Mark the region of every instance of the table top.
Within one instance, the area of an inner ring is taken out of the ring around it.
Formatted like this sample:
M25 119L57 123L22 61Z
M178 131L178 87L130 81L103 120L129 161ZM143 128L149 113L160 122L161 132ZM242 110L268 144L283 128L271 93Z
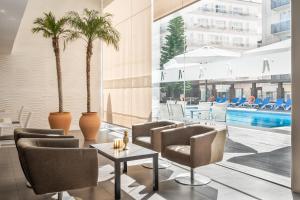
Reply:
M97 149L98 153L108 158L113 161L117 161L121 162L141 159L154 157L156 154L158 157L158 152L156 152L146 148L130 143L128 145L128 150L116 149L113 148L113 142L110 143L94 144L89 145L92 149L93 148Z

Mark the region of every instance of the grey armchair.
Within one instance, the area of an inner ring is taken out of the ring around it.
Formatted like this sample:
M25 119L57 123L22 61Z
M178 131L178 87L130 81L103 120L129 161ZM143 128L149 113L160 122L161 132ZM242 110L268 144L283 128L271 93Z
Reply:
M181 122L171 121L157 121L155 122L150 122L139 124L133 125L132 128L132 141L133 143L158 152L161 152L161 131L174 128L183 126L185 124ZM143 164L143 166L149 168L153 168L152 163L145 163L147 164ZM165 168L168 166L166 165L161 164L160 163L159 168Z
M161 153L163 157L176 163L190 167L190 175L181 175L174 179L179 183L187 185L203 185L209 183L210 179L207 177L194 174L194 168L218 162L222 160L223 156L226 139L227 130L228 129L224 128L217 130L211 127L204 126L198 125L191 125L189 126L161 131L162 137L162 149Z
M64 135L64 130L62 129L45 129L27 128L17 128L15 129L14 130L14 139L18 153L19 151L19 149L17 145L18 140L22 138L56 138L61 139L70 138L74 138L74 136L66 135ZM26 182L27 187L31 187L30 183L27 180L27 184ZM23 168L22 164L21 167Z
M25 176L31 185L36 194L42 194L58 192L58 199L62 199L62 191L93 186L97 186L98 172L97 150L91 148L87 149L78 148L79 144L79 140L70 138L66 139L32 138L20 138L17 143L20 162Z

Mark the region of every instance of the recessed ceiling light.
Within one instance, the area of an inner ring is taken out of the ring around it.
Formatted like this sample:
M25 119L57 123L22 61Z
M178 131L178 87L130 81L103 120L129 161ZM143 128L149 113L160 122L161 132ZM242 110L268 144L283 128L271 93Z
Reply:
M7 13L6 12L6 10L2 9L0 9L0 13L3 14Z

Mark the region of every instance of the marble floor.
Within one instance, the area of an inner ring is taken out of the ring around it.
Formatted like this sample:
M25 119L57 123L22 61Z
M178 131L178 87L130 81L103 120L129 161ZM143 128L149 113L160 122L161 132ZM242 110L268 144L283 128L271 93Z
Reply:
M265 152L271 152L281 148L285 148L284 145L289 146L288 137L285 144L274 144L273 148L267 146L263 148L254 141L249 143L249 138L253 137L253 134L260 134L255 132L248 133L248 137L244 136L245 130L236 128L230 131L228 143L226 147L225 160L220 163L199 168L196 172L210 177L213 181L206 186L196 187L192 187L180 185L174 181L174 177L181 173L186 173L187 169L174 163L170 163L171 167L159 171L160 184L159 192L152 192L152 171L139 165L147 160L141 160L128 163L128 173L121 176L122 199L147 199L156 200L173 199L181 199L233 200L254 199L287 200L291 199L296 200L300 199L300 195L292 193L289 187L272 182L272 180L266 180L259 178L252 174L247 170L256 168L251 165L259 165L259 163L265 163L259 173L268 173L289 178L285 171L273 173L268 169L273 164L264 161L269 156L264 156L253 159L257 163L246 162L248 159L234 160L244 156L253 156L257 154L261 155ZM0 199L6 200L15 199L23 200L46 199L50 199L53 194L41 195L35 195L32 190L25 186L25 179L20 167L15 147L8 142L0 147ZM113 169L113 163L99 155L99 182L97 187L68 191L73 196L88 200L101 199L114 199ZM87 146L91 143L101 143L113 141L117 137L121 137L124 129L120 127L104 124L99 134L97 141L91 142L84 142L83 138L80 131L72 131L71 134L80 139L81 146ZM260 143L269 142L262 136L269 134L264 132L259 140ZM236 141L239 133L248 145L243 144L241 140ZM236 170L239 166L243 167L242 172ZM286 141L284 136L281 140ZM270 178L276 179L275 175Z

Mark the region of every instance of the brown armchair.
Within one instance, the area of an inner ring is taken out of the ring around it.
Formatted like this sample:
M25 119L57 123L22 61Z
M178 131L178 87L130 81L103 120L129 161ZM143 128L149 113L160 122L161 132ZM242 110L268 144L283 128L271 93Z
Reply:
M150 122L134 125L132 127L132 141L133 143L158 152L161 152L161 131L174 128L183 126L185 124L181 122L169 121L157 121L155 122ZM143 164L143 166L148 168L152 168L152 163L146 163L148 164ZM167 166L165 166L161 164L159 168L164 168Z
M198 167L221 161L223 158L224 149L226 140L227 128L217 130L211 127L204 126L200 125L190 125L190 126L166 130L161 132L162 136L162 148L161 153L162 157L177 163L190 167L191 171L189 176L180 176L175 179L177 182L188 185L203 185L209 183L210 179L206 177L198 175L195 179L194 168Z
M74 136L66 135L64 135L64 130L62 129L45 129L27 128L17 128L15 129L14 130L14 139L18 153L19 151L19 149L17 145L18 140L22 138L54 138L61 139L70 138L74 138ZM30 183L28 182L26 183L27 187L31 187ZM21 167L23 167L22 164Z
M79 144L79 139L68 139L30 138L20 138L17 143L20 162L23 171L26 178L31 185L36 194L42 194L58 192L58 198L62 200L62 191L93 186L97 186L98 172L98 168L97 151L94 149L86 149L78 148Z

